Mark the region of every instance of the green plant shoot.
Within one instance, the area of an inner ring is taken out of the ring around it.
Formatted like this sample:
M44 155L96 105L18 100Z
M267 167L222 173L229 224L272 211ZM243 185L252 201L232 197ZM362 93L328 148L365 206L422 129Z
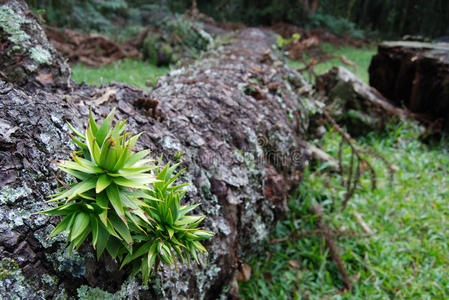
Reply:
M40 213L65 216L49 235L51 237L63 232L68 234L69 251L79 248L90 234L98 259L106 250L111 257L120 261L122 267L133 262L135 275L141 271L143 282L148 282L151 274L156 272L161 262L171 266L176 265L175 253L183 263L186 258L189 263L191 256L199 264L198 254L208 252L199 241L214 236L212 232L202 230L197 226L206 217L186 215L199 205L181 206L181 199L185 192L180 189L186 185L173 185L181 172L173 174L178 165L161 167L152 159L148 158L149 149L134 153L133 149L140 135L133 135L126 132L126 121L119 121L112 127L115 108L98 127L91 112L85 134L80 133L68 122L69 128L75 133L69 137L81 149L72 154L72 161L61 161L58 166L64 172L76 178L77 182L71 185L65 184L61 191L51 196L49 202L55 202L58 207Z

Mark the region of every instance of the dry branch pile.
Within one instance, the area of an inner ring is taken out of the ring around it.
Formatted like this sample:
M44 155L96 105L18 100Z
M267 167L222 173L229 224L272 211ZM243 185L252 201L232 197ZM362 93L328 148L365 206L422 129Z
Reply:
M119 59L128 58L138 58L141 54L131 42L123 43L119 43L99 34L86 34L76 31L68 29L60 29L46 25L45 31L48 38L53 47L67 59L71 65L79 62L92 67L98 67L109 64Z

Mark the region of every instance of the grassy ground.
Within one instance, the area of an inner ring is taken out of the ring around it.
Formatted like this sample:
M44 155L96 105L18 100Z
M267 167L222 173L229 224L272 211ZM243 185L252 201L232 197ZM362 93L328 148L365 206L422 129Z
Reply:
M301 185L289 202L290 211L286 219L278 224L271 238L276 239L288 237L295 233L310 233L297 238L278 243L267 243L265 255L258 255L248 261L252 269L252 276L249 282L240 284L241 297L247 299L449 299L449 202L449 147L446 140L430 147L419 141L418 126L411 124L393 125L384 133L372 133L357 140L359 147L374 149L396 167L396 171L392 181L381 159L369 160L377 172L378 188L370 190L369 174L362 175L362 186L356 190L346 209L342 212L345 191L339 174L327 172L326 165L316 164L308 167ZM341 233L336 239L345 266L354 284L351 292L343 291L342 278L325 245L323 237L309 232L315 228L315 217L310 214L310 206L317 203L325 207L325 219L331 228ZM359 64L359 76L367 78L366 70L373 49L342 48L337 51ZM321 140L314 141L315 144L336 158L341 137L330 129ZM374 233L371 237L366 235L356 218L358 213ZM350 150L347 146L343 152L344 165L349 166ZM320 66L321 72L331 67L330 63Z
M324 166L319 164L308 168L301 186L289 204L291 210L286 220L279 223L272 238L281 238L297 232L303 232L316 228L309 209L312 204L319 203L326 209L326 219L332 228L344 232L338 240L341 256L354 284L353 292L341 293L342 281L335 264L330 258L322 236L310 235L280 243L267 245L266 250L268 259L262 261L256 257L249 261L254 273L249 283L241 284L241 297L249 299L258 298L279 299L449 299L449 229L449 209L447 202L449 195L449 157L447 147L440 145L430 147L417 141L418 129L410 124L391 128L386 134L372 134L358 141L360 146L371 147L398 167L392 182L382 162L376 159L371 161L378 173L378 188L371 192L369 179L366 173L362 178L362 187L358 189L345 211L340 211L345 192L339 174L331 174L323 170ZM335 132L329 131L317 144L336 158L340 138ZM375 234L368 237L353 216L359 213ZM350 151L347 147L344 152L345 163L348 164Z
M127 83L142 89L148 89L146 83L150 80L153 84L156 82L157 78L168 73L170 69L166 67L157 67L144 61L138 60L125 59L114 63L113 64L96 69L79 64L72 67L72 76L75 81L80 83L84 81L88 84L93 85L99 85L108 83L114 81Z
M322 44L321 49L327 53L336 56L344 55L347 59L353 62L358 66L357 70L350 66L343 64L340 59L333 59L320 64L316 65L314 69L317 74L321 74L325 72L329 69L334 66L342 66L348 69L353 72L367 84L369 79L368 72L368 68L372 57L376 52L376 45L368 45L364 47L360 48L356 48L351 46L345 46L338 48L336 48L330 44ZM294 68L300 68L305 67L303 63L299 61L289 61L289 65ZM307 54L305 58L308 64L310 58ZM304 76L308 77L307 72Z

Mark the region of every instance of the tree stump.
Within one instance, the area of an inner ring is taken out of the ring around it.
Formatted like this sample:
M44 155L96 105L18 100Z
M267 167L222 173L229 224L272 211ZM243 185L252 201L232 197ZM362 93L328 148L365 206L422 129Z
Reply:
M370 80L370 84L380 92L387 98L397 105L404 105L413 112L426 114L433 120L444 119L445 127L449 129L449 43L437 43L433 44L420 42L401 41L399 42L385 42L379 45L378 52L373 58L369 68Z
M247 29L236 35L230 43L214 50L192 65L172 71L169 75L160 78L154 92L147 93L124 84L113 84L99 88L74 85L70 94L54 85L52 90L40 88L32 78L26 83L3 79L0 83L0 252L1 267L0 296L25 299L51 299L59 297L79 298L136 299L169 298L212 299L228 293L230 283L242 260L259 249L280 217L285 213L288 192L299 184L306 159L301 141L307 122L307 110L303 107L304 91L307 87L301 76L287 67L274 65L275 56L270 50L275 37L272 33L255 29ZM148 286L142 286L139 278L130 278L127 270L118 271L118 264L106 255L97 263L92 250L87 243L69 257L62 235L47 240L47 236L58 222L56 217L34 214L51 206L45 202L47 196L54 193L59 185L55 178L63 176L52 162L67 158L75 148L69 141L66 121L70 121L77 129L85 129L90 106L98 118L104 118L113 107L117 107L117 116L128 121L131 131L143 132L137 148L151 148L154 157L164 154L164 161L173 161L182 156L185 170L180 182L190 182L185 199L187 203L202 203L197 212L206 215L205 228L215 232L216 236L204 243L209 252L206 266L178 266L178 270L164 267ZM40 30L30 38L44 35L22 1L7 1L2 10L12 10ZM50 72L59 72L59 66L46 65ZM10 66L13 60L3 61L1 67ZM297 96L300 88L303 92L303 96Z

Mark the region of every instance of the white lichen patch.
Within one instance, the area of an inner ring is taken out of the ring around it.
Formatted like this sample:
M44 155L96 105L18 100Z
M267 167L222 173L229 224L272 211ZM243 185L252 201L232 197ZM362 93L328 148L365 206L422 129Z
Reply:
M7 5L0 6L0 26L5 33L9 35L8 38L15 46L13 47L16 49L27 49L30 45L30 36L25 32L21 28L22 24L29 23L30 21L25 19L20 15L16 13Z
M32 193L32 190L26 186L26 184L25 183L22 187L14 188L8 187L10 186L3 187L0 191L0 203L5 204L11 204L15 203L18 199L24 198L28 196Z
M201 299L204 299L205 293L205 288L210 285L208 284L218 277L219 272L222 271L220 267L214 264L213 264L206 266L205 272L201 272L197 273L196 278L197 286Z
M50 65L51 63L51 56L50 52L39 45L30 49L30 56L33 60L39 64L46 64Z
M96 299L120 300L122 299L139 299L139 291L144 290L148 290L148 287L137 284L139 283L135 279L131 278L122 284L120 290L119 290L113 294L98 288L91 287L86 285L83 285L77 289L77 295L79 300Z
M86 257L83 257L74 249L70 255L68 248L63 249L59 248L56 252L50 253L46 253L47 260L52 263L54 268L60 272L67 272L71 274L75 278L82 278L85 274ZM92 254L87 255L92 257Z

